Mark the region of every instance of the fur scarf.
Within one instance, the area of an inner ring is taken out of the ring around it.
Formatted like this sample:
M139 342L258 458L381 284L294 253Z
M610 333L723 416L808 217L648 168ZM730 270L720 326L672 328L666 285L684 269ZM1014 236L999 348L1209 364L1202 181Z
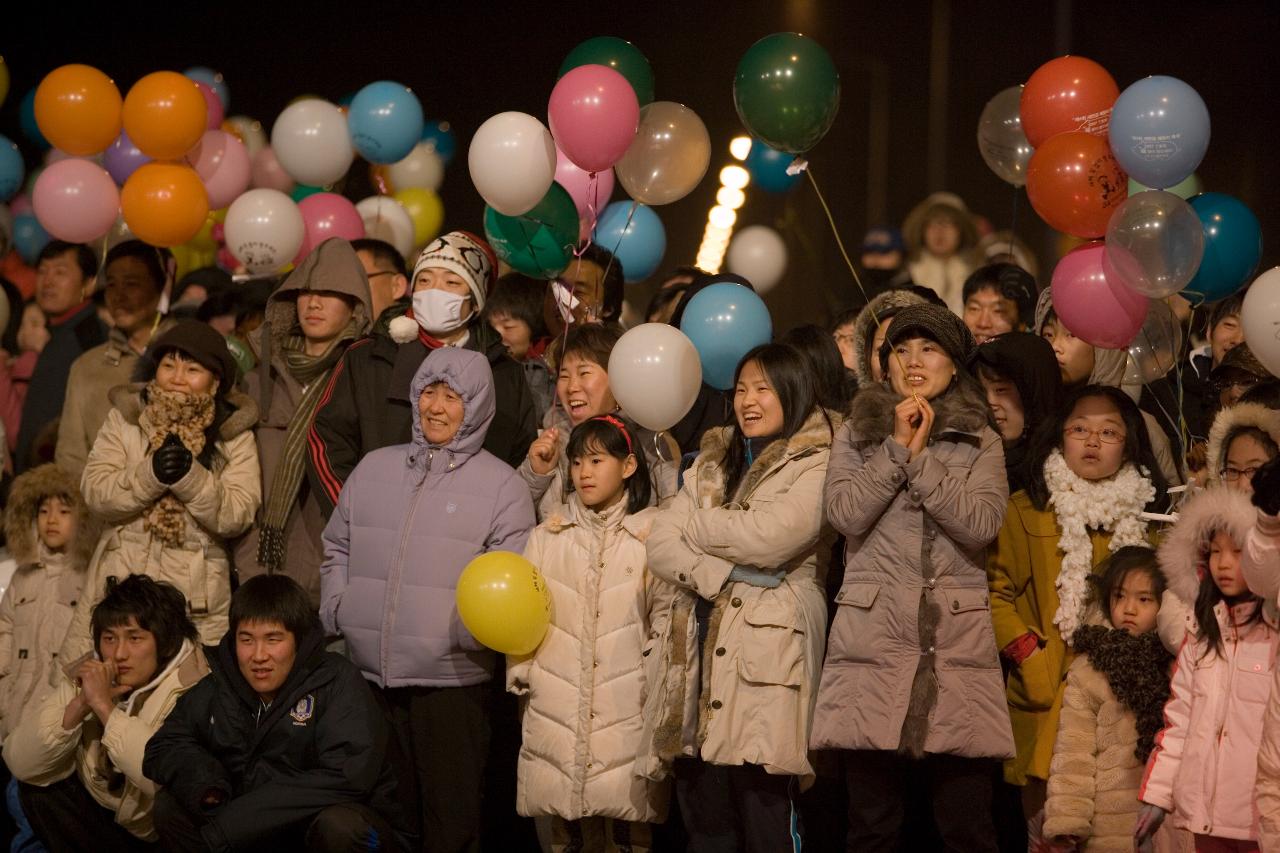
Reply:
M1084 625L1077 629L1072 639L1077 652L1086 656L1091 666L1104 677L1119 702L1134 715L1138 738L1134 753L1140 762L1146 762L1154 746L1156 736L1164 726L1163 710L1170 694L1170 669L1175 657L1167 651L1155 630L1134 637L1126 631L1101 625Z
M949 390L929 402L935 414L930 437L937 437L947 433L978 434L985 426L994 428L992 415L986 399L976 384L959 379ZM878 444L894 433L894 408L904 398L883 384L874 384L860 390L853 402L850 415L851 427L854 441Z

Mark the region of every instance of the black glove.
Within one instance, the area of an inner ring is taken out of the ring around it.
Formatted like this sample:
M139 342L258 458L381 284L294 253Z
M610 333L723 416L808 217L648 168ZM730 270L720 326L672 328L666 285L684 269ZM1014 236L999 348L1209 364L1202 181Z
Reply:
M1254 475L1252 479L1253 494L1252 499L1253 504L1268 515L1275 515L1280 514L1280 455L1261 466Z
M191 452L184 446L176 434L170 432L164 442L153 454L152 459L153 472L158 481L166 485L171 485L181 479L190 469L193 459Z

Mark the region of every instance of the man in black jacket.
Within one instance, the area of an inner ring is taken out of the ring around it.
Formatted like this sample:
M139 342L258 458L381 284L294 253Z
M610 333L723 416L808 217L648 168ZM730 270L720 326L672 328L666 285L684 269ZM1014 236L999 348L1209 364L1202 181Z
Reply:
M401 824L387 752L389 732L371 691L357 669L341 655L324 651L324 637L305 591L286 575L262 575L246 581L232 597L229 632L208 656L214 671L182 697L147 747L142 771L162 788L157 797L154 824L168 851L263 849L329 851L406 849L408 840L396 829Z

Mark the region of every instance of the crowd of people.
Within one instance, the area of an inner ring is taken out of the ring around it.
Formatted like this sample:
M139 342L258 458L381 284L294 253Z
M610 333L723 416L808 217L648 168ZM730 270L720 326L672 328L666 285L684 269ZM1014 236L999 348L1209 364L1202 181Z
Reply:
M632 422L610 388L609 355L622 335L622 265L599 246L574 259L555 285L504 270L483 238L452 230L407 259L378 239L323 241L280 281L199 270L178 280L170 253L129 239L98 258L89 247L54 241L41 252L29 301L11 284L0 374L5 538L18 567L0 603L0 722L13 850L527 850L566 851L1229 850L1280 849L1280 699L1272 701L1280 623L1280 387L1243 343L1240 294L1177 316L1196 345L1163 380L1132 384L1125 351L1090 346L1059 319L1030 252L1009 234L984 236L958 197L930 195L898 229L873 228L861 246L867 301L746 352L727 391L704 385L682 421L657 434ZM454 592L468 562L496 550L521 553L538 569L551 601L550 627L532 654L504 657L482 646L460 620ZM682 266L663 280L643 319L677 325L694 294L715 283L750 281Z

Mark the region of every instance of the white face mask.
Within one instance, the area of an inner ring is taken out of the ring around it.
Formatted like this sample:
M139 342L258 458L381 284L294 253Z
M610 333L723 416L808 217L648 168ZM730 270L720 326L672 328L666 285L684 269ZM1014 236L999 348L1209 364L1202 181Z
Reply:
M430 335L435 336L445 335L462 327L471 319L471 313L463 314L464 309L470 297L434 288L415 292L412 297L413 315L420 327Z

